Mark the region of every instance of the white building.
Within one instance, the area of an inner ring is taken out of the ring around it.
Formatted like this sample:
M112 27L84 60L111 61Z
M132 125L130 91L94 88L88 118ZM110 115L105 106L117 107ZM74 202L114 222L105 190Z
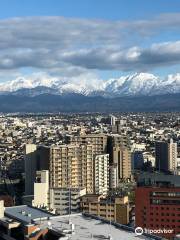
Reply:
M48 204L49 187L49 171L45 170L41 170L43 171L37 171L36 174L36 182L34 184L34 199L32 203L32 205L40 208L44 207L48 208L49 202Z
M36 174L36 181L34 184L34 199L32 202L33 207L44 208L51 210L51 211L61 215L68 214L72 212L79 212L80 208L80 197L86 194L86 189L78 188L49 188L49 171L45 170L41 170L43 171L37 171Z
M99 194L101 194L106 195L109 189L109 154L103 154L101 155L96 155L94 161L94 193Z
M113 164L113 165L109 167L109 185L110 189L113 189L118 187L118 168L117 164Z
M114 116L113 115L109 116L111 117L111 124L112 126L116 124L116 119L118 119Z
M51 209L56 213L62 215L69 214L75 212L79 212L80 210L80 197L86 194L86 189L64 188L51 188L49 192L50 208Z

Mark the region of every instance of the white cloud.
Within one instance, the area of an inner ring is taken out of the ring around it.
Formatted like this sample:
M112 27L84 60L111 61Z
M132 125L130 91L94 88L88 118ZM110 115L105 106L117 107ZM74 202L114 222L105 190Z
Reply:
M179 34L180 17L180 13L175 14L163 14L148 20L124 21L112 21L98 20L78 19L59 17L31 17L0 20L0 70L6 72L19 71L23 68L27 68L38 69L35 71L45 71L49 73L67 77L76 76L84 74L89 74L93 69L98 70L106 70L137 71L148 70L153 68L172 65L179 64L180 60L179 54L180 50L180 42L176 41L172 42L155 44L146 48L142 47L148 38L153 44L153 36L160 36L163 32L168 33L168 31L175 34Z

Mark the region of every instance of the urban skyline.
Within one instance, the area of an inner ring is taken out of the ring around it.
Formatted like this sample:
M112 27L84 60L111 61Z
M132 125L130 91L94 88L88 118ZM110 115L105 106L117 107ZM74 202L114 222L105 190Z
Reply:
M25 1L21 0L2 0L0 16L0 219L0 240L84 240L88 239L129 240L137 239L174 240L180 239L180 73L179 69L180 65L180 4L179 0L158 0L154 2L149 0L106 0L52 0Z

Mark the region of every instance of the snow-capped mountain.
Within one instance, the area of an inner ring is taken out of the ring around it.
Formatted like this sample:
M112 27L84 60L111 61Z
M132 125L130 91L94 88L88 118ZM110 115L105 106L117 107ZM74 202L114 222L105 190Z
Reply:
M96 79L94 80L89 79L73 81L65 79L59 79L55 77L44 76L39 75L27 78L23 77L19 77L12 81L6 82L0 84L0 94L5 94L28 95L32 96L39 95L45 93L49 93L53 94L60 95L68 93L76 93L81 94L87 96L103 96L107 97L128 96L151 95L159 95L169 93L180 93L180 73L179 73L162 78L149 73L136 73L134 74L120 77L120 78L105 80L106 81Z

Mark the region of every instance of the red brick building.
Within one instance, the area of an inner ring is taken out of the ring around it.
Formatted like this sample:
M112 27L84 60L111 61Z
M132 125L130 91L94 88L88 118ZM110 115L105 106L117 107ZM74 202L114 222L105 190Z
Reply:
M144 186L140 186L136 188L135 197L135 223L136 227L142 227L143 229L147 229L156 230L160 229L164 231L163 229L168 230L174 230L167 233L163 232L159 233L155 233L160 236L165 237L169 239L180 233L180 187L168 187Z

